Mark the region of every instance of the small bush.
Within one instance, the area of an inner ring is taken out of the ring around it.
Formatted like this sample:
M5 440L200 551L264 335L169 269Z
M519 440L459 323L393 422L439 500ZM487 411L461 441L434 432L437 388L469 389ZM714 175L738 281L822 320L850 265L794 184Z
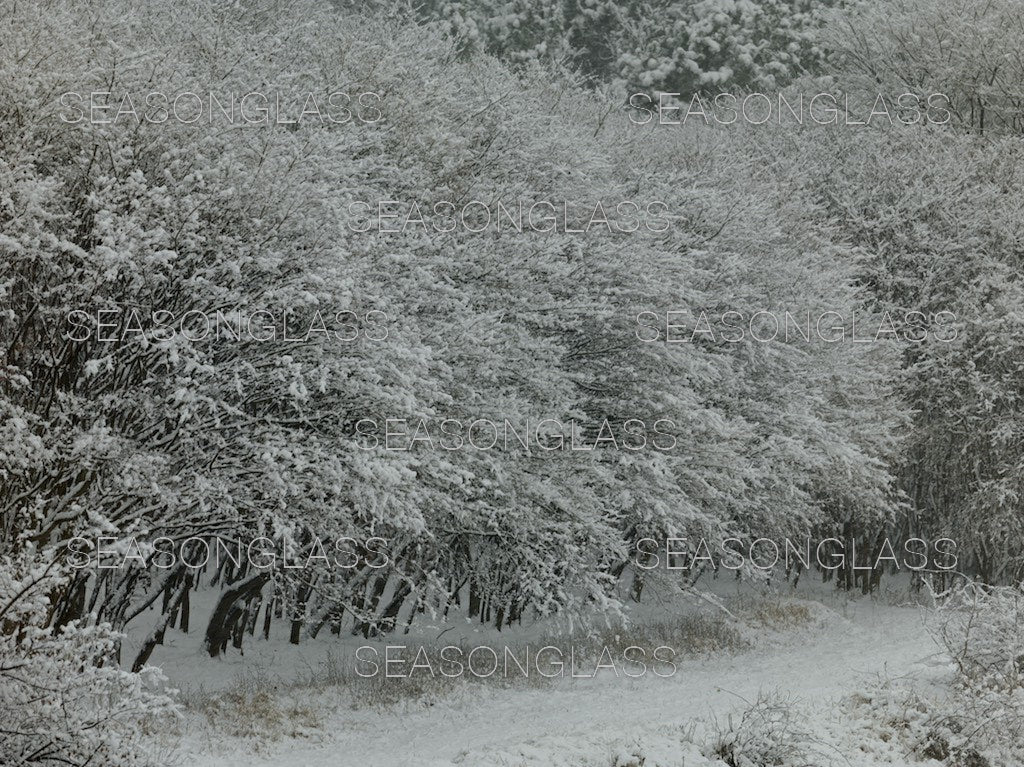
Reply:
M1010 764L1024 761L1024 591L1021 587L985 588L970 584L951 594L940 608L932 631L949 654L957 670L952 695L945 713L937 719L926 749L933 753L945 753L956 765Z
M812 734L802 727L791 701L776 694L763 693L737 716L729 715L727 727L719 732L713 752L730 767L791 767L814 764L810 746Z

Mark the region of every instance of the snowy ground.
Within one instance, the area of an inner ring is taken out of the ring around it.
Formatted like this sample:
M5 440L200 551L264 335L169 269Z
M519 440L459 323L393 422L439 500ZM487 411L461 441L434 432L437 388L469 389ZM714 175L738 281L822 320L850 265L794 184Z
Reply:
M761 639L753 649L729 656L678 662L679 670L671 679L649 675L633 680L608 674L591 679L560 679L542 689L466 685L433 702L406 702L390 708L355 708L328 690L310 691L309 705L326 710L319 729L269 743L228 737L194 715L182 742L181 763L203 767L590 767L703 767L722 763L703 756L692 742L703 743L762 692L776 692L789 699L810 733L816 755L814 766L909 764L899 743L884 743L874 722L862 718L849 700L883 680L898 680L899 685L937 692L949 671L924 631L925 610L915 607L895 607L867 600L828 607L815 602L812 624ZM187 674L181 663L168 665L170 676L203 676L210 663L194 663Z

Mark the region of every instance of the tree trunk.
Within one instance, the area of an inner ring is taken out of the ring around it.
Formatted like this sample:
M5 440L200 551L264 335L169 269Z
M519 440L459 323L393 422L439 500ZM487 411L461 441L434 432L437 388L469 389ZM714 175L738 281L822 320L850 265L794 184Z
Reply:
M191 573L185 573L168 603L171 609L164 612L144 642L132 665L132 671L137 672L145 666L157 644L161 643L164 632L173 617L174 609L190 588L192 577Z
M269 574L264 572L255 572L235 584L230 588L223 592L212 615L206 631L204 642L207 651L211 657L217 657L230 639L233 626L229 619L232 617L232 609L238 602L249 598L258 593L269 579Z

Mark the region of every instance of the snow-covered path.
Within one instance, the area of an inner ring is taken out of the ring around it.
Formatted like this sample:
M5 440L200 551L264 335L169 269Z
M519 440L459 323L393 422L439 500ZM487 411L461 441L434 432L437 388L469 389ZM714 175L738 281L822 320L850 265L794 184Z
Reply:
M723 715L755 699L760 690L775 690L818 709L859 689L878 676L926 675L936 662L923 628L924 611L861 603L851 620L834 613L817 625L760 648L732 656L679 662L679 671L669 679L650 675L637 679L616 678L611 672L593 679L560 679L554 687L501 689L477 684L436 705L412 704L392 710L339 710L330 714L323 738L316 742L306 739L275 742L253 754L244 749L194 739L185 762L201 767L425 767L520 765L606 765L617 745L632 738L656 738L676 734L685 721Z

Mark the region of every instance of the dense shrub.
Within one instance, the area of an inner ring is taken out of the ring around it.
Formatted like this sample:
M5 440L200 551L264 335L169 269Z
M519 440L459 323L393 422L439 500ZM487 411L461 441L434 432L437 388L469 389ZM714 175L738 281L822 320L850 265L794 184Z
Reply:
M398 22L354 22L313 5L285 13L257 5L173 7L100 1L84 6L10 4L4 18L12 33L0 67L13 99L0 126L5 151L1 283L5 290L3 407L7 410L5 549L19 551L28 535L49 546L98 531L182 540L195 533L267 534L308 546L309 536L386 535L394 557L385 571L275 573L273 582L296 624L316 628L342 612L362 631L412 618L414 607L443 609L466 587L482 618L500 625L523 614L615 605L611 590L633 543L642 536L781 533L887 514L899 403L885 397L895 357L885 348L776 341L738 345L704 337L687 344L644 343L637 334L638 312L832 310L847 315L865 299L854 283L855 262L811 197L779 172L764 175L750 150L727 159L714 142L694 144L684 132L651 136L595 97L554 82L538 67L516 75L485 54L463 62L441 32ZM123 120L98 124L59 121L61 92L104 90L119 104L126 93L208 91L212 82L219 93L322 91L338 83L381 94L378 119L365 123L241 126ZM116 345L62 333L68 308L206 311L269 305L293 312L381 309L393 320L384 342L340 343L161 338L148 326ZM360 449L354 425L367 416L439 421L576 419L592 437L601 422L668 419L678 449L634 455L628 451L548 452ZM481 233L355 232L351 201L401 200L429 207L435 199L664 204L666 231ZM98 595L97 616L119 627L136 616L131 599L168 596L150 635L155 642L188 590L182 568L160 579L131 568L82 577L56 600L62 621L80 617L83 589ZM217 582L246 609L218 611L252 630L262 582L231 571Z
M892 2L859 2L836 14L821 37L822 43L833 52L840 79L848 90L942 93L949 97L954 125L975 133L1020 134L1024 129L1024 63L1019 54L1024 42L1024 32L1019 3L1014 0L896 0Z
M1015 309L1024 301L1021 268L1024 263L1024 222L1019 211L1024 189L1024 154L1016 137L994 137L981 141L950 128L932 126L894 131L838 129L816 141L791 146L807 187L817 189L823 212L843 231L841 237L861 252L860 280L869 289L876 309L902 315L915 311L932 318L942 311L957 337L951 342L903 345L901 396L916 412L899 476L911 502L910 529L934 538L948 536L959 543L959 571L979 574L987 582L1016 583L1024 574L1019 554L1024 548L1024 528L1020 512L1024 475L1020 457L1024 452L1024 357L1022 317Z
M466 50L483 49L513 63L548 61L566 66L596 84L616 82L634 91L681 93L685 96L728 90L773 90L804 74L821 72L828 53L820 38L825 12L840 0L570 0L428 0L415 6L424 18L441 21Z

